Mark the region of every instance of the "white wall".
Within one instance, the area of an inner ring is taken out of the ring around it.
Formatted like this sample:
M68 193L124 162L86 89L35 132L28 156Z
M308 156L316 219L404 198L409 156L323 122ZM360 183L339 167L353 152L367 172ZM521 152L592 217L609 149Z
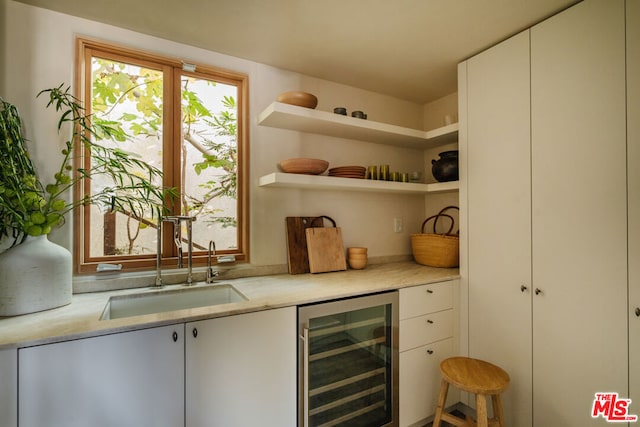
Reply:
M444 116L450 116L453 122L458 122L458 94L456 92L427 104L423 107L424 113L424 130L432 130L446 125ZM457 191L455 192L441 193L432 194L425 198L425 218L438 213L442 207L449 206L459 206L459 195ZM430 183L437 182L431 173L432 164L432 160L439 158L439 153L445 151L458 149L458 144L454 143L443 146L426 150L424 152L424 162L425 176L424 181ZM459 229L458 213L454 210L448 210L447 214L452 215L456 221L455 232ZM446 232L449 225L445 220L439 223L438 232ZM432 228L426 227L425 231L431 232ZM447 228L440 228L440 224ZM431 221L429 225L434 225Z
M7 0L0 0L0 70L3 72L0 72L0 96L3 96L4 92L5 82L5 71L6 54L5 54L7 38L8 38L7 31L8 31L7 26L6 12L7 6Z
M446 125L445 120L445 116L450 116L453 122L458 122L458 94L455 92L425 105L423 110L424 130L430 130L435 129Z
M256 187L259 176L276 171L279 160L294 157L313 157L327 159L332 166L390 163L392 170L409 171L424 169L423 151L412 150L256 126L256 116L282 92L289 90L303 90L316 94L320 100L317 109L330 111L336 106L346 106L349 111L357 109L365 111L370 119L415 128L423 128L423 106L402 100L310 77L245 60L26 5L9 0L0 0L6 3L6 23L1 30L5 43L3 67L0 80L0 96L17 105L24 117L34 159L41 174L51 175L59 164L56 159L63 140L55 134L55 114L44 108L44 99L35 100L35 95L43 89L74 81L74 36L79 35L92 37L183 59L239 71L249 74L251 119L250 138L251 155L250 198L251 220L251 263L257 265L286 264L286 251L284 221L285 216L309 216L325 214L334 218L342 228L345 246L368 246L370 257L411 254L409 234L417 232L425 213L425 197L351 192L307 191L292 189L274 189ZM71 227L69 223L51 235L51 239L67 247L72 248ZM391 227L395 216L403 217L405 233L394 233Z

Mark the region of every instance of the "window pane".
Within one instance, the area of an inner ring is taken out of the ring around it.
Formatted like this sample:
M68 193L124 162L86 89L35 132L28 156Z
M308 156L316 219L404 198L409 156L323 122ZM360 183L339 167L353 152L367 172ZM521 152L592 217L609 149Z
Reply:
M247 113L247 75L208 66L198 66L195 71L186 71L178 58L167 58L141 51L82 39L79 74L87 81L78 81L84 103L95 125L103 120L116 129L115 142L108 138L97 139L96 143L131 153L165 174L157 184L170 190L177 197L168 203L166 214L194 216L193 231L194 265L206 264L206 252L210 240L216 241L216 251L235 255L240 262L248 260L248 198L245 168L248 164ZM154 269L157 244L157 217L150 211L141 218L130 217L126 212L110 213L110 206L90 206L77 211L78 229L75 238L82 249L78 262L79 272L91 272L99 262L120 262L125 269ZM163 266L175 267L178 253L171 223L164 223L162 237ZM78 199L97 193L96 189L111 188L113 183L94 179L77 194ZM180 237L184 259L187 251L187 223L182 221ZM91 160L85 158L83 167L92 168Z
M198 250L207 249L209 240L215 240L217 250L230 250L238 247L237 227L238 223L237 206L237 157L238 153L237 140L237 102L238 90L236 86L192 76L183 75L181 81L182 117L182 167L181 210L183 215L197 216L197 220L193 224L194 248Z
M157 168L162 170L162 129L163 87L162 70L150 69L117 61L93 57L92 62L92 79L91 108L93 122L108 121L117 126L120 133L116 135L115 141L104 139L96 141L106 146L119 148L135 155ZM151 211L140 220L135 219L122 212L108 213L108 207L92 207L90 213L90 237L89 254L91 258L97 257L148 254L156 254L156 234L155 227L156 219L152 220ZM92 190L114 185L104 179L95 179L91 181Z

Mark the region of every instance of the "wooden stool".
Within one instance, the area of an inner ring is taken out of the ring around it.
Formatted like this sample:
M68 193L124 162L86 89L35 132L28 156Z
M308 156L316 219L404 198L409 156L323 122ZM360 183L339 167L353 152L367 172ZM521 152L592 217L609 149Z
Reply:
M466 420L457 417L444 411L448 390L450 384L462 390L476 395L477 427L488 427L490 424L505 427L502 403L500 394L508 388L510 377L503 369L488 362L476 359L464 357L452 357L441 362L440 367L442 377L441 388L434 420L433 427L439 427L442 420L457 426L473 426L474 424L468 416ZM493 418L488 420L486 396L491 396L493 408Z

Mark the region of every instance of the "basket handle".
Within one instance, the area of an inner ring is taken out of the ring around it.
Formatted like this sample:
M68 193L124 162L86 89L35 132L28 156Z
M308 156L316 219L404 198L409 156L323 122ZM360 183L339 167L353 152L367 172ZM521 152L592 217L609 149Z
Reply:
M321 215L311 220L311 224L313 224L318 220L327 219L332 223L334 228L338 227L337 226L335 221L330 217L325 215ZM323 221L322 224L324 227Z
M422 224L421 231L423 235L424 233L424 228L427 222L435 218L434 225L434 233L437 234L435 228L436 222L437 224L437 219L441 216L448 217L451 221L451 225L449 229L445 235L449 235L453 229L454 225L454 221L453 217L447 214L443 214L439 213L440 214L433 215L427 218Z
M448 216L452 220L452 224L450 230L445 234L450 235L454 227L454 223L453 225L454 219L450 216L443 213L450 209L455 209L459 211L459 207L453 205L442 208L440 211L436 216L433 227L434 227L434 233L436 233L436 229L439 216ZM459 231L455 233L459 235Z

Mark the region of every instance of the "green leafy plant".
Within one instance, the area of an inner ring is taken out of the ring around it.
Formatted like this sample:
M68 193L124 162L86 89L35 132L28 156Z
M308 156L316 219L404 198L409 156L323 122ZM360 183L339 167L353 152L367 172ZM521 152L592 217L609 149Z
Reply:
M119 148L106 147L93 141L109 139L122 142L129 137L117 123L97 120L93 123L78 101L63 84L55 88L43 90L37 96L48 96L47 108L53 108L61 115L57 124L58 133L69 124L73 130L62 151L60 167L50 181L41 181L29 156L22 130L22 120L16 107L0 97L0 238L7 236L14 238L13 245L19 244L28 236L36 236L50 233L53 228L64 223L65 215L78 206L90 204L114 211L119 211L134 217L143 218L150 210L152 215L160 215L164 208L164 201L175 196L175 190L162 188L153 182L161 182L162 172L134 155ZM105 186L82 199L69 201L64 194L81 182L99 176L107 177L111 185ZM74 154L80 150L73 150L78 143L91 155L92 163L90 168L85 168L80 159L74 159Z
M238 173L237 154L237 119L234 113L237 107L235 98L226 95L221 102L225 108L209 120L203 120L215 132L215 136L229 137L233 139L233 144L218 143L212 139L206 138L203 143L211 152L202 154L203 161L194 164L194 169L198 176L208 168L216 168L225 172L216 179L211 179L199 185L207 191L201 198L189 197L190 204L188 210L198 215L206 212L212 218L208 221L220 223L224 227L237 227L237 218L219 215L207 207L210 200L219 197L237 198L237 177Z
M203 97L204 93L195 86L195 81L206 81L207 86L214 87L218 84L212 80L203 80L184 76L181 80L181 160L181 187L179 193L180 213L198 217L198 223L218 224L223 228L238 227L237 216L228 216L216 200L237 199L238 156L237 103L235 97L225 95L220 101L222 105L214 105ZM162 129L163 82L159 73L146 69L141 69L134 72L118 62L102 59L95 59L92 84L92 111L111 114L117 104L131 104L131 108L111 122L118 129L128 128L134 136L159 139ZM187 152L191 146L201 153L201 159L189 164ZM187 186L185 179L191 168L200 179L196 185ZM134 230L127 229L130 247L139 234ZM132 226L142 226L141 222L134 222Z

